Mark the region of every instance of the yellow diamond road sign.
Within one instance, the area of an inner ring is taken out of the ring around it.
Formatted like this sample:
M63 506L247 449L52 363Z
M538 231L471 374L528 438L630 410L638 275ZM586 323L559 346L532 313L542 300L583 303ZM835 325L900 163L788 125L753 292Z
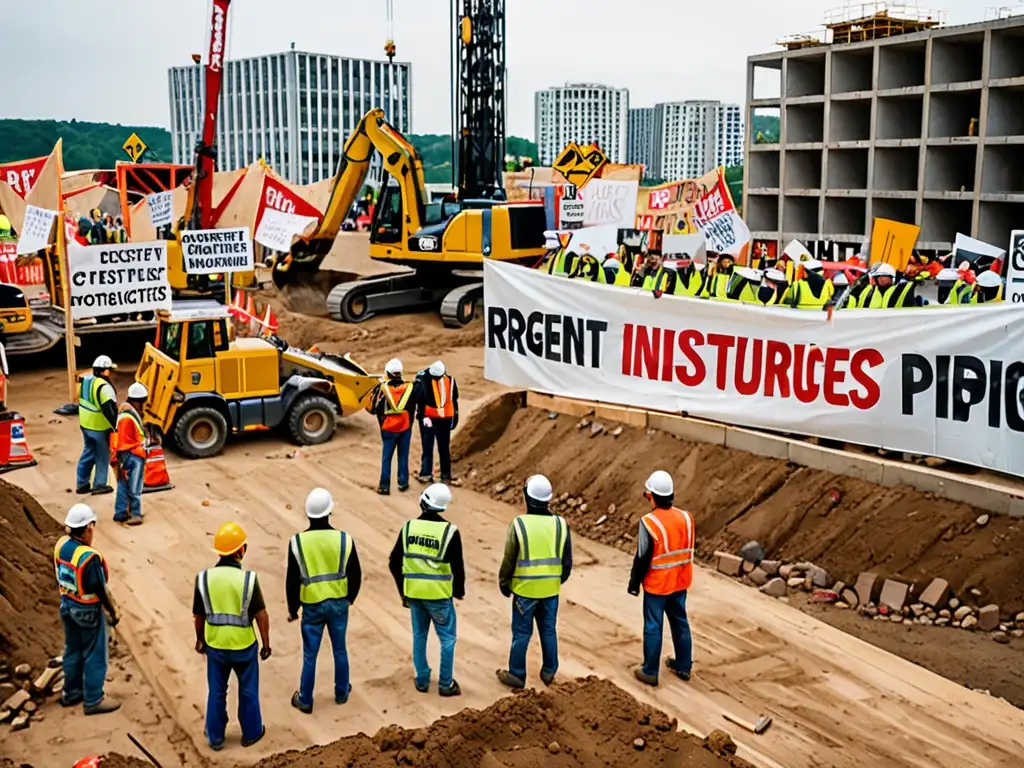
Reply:
M132 162L138 163L148 147L137 134L133 132L123 145L123 148L130 158Z
M593 144L581 146L574 142L570 142L559 156L552 167L559 172L572 184L581 189L593 178L604 164L608 162L607 157L600 148Z

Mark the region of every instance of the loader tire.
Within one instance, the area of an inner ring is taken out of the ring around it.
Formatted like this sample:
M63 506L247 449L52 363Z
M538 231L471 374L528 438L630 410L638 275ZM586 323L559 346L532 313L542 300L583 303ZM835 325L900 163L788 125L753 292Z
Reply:
M314 445L327 442L332 438L336 423L336 412L334 402L320 395L305 395L295 402L289 412L288 419L288 429L293 441L300 445Z
M187 411L179 417L174 430L174 441L179 451L185 456L192 459L212 457L220 453L225 445L229 430L225 417L216 408L204 407L197 407Z

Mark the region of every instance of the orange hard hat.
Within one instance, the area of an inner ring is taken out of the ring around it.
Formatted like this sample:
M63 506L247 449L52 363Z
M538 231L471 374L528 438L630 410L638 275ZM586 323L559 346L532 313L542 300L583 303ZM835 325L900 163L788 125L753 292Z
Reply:
M222 525L214 536L214 549L219 555L228 556L237 552L246 544L247 538L246 533L238 523L230 522Z
M101 758L97 756L92 756L90 757L84 757L80 759L74 764L74 768L98 768L101 762Z

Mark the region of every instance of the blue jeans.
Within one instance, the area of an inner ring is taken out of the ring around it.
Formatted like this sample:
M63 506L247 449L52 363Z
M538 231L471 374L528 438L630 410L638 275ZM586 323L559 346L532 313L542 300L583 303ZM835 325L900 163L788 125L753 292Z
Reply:
M675 670L687 673L691 671L692 663L692 640L686 612L687 591L683 590L670 595L655 595L644 592L643 604L644 622L643 645L644 660L642 670L647 675L658 677L663 640L663 625L665 616L668 617L675 655Z
M440 473L442 480L451 480L450 438L452 419L437 418L432 420L432 427L424 427L420 421L420 431L422 443L421 476L431 476L433 469L433 457L435 441L437 446L440 463Z
M110 443L109 432L82 429L84 447L77 466L77 488L84 488L90 487L94 488L107 485L110 460ZM95 477L91 476L95 467Z
M205 733L212 747L223 743L228 720L227 709L227 688L231 672L235 673L238 680L238 715L244 740L250 741L259 737L263 729L259 698L258 645L255 643L246 650L228 651L206 647L208 692Z
M559 599L557 595L548 598L534 599L513 595L512 608L512 640L509 661L509 672L521 680L526 681L526 655L533 631L534 622L536 622L542 651L542 674L553 676L558 669L558 653L556 628Z
M398 453L398 486L403 489L409 485L409 477L408 462L411 439L411 428L401 432L381 431L382 443L382 461L379 488L390 490L392 461L396 448Z
M142 504L141 500L144 482L145 460L141 457L128 453L124 453L121 460L127 474L127 478L123 477L119 471L114 509L114 521L125 521L129 519L129 512L136 517L142 517Z
M316 664L325 626L330 637L334 660L334 672L335 700L341 702L347 700L350 688L349 679L349 667L346 644L349 602L344 598L326 600L319 603L302 605L301 620L301 628L303 651L303 661L299 692L299 702L305 706L312 706L316 671Z
M409 599L413 637L413 660L416 684L421 687L429 684L431 672L426 656L426 648L430 625L433 623L440 645L439 688L449 688L453 681L454 655L457 633L456 613L453 600L449 598L442 600L431 600Z
M60 614L65 636L65 649L63 658L64 688L62 696L65 701L73 702L82 699L87 707L98 704L104 698L104 686L108 664L107 628L106 619L99 605L79 605L65 598L61 600Z

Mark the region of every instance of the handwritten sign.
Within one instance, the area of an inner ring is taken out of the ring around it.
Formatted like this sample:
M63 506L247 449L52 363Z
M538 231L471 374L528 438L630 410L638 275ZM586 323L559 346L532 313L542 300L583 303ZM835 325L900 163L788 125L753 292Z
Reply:
M1006 295L1005 300L1019 306L1024 304L1024 230L1013 230L1011 234L1009 256L1006 272Z
M738 256L750 240L750 232L736 210L720 170L719 177L714 186L694 203L691 220L707 240L707 250L716 253Z
M317 217L292 214L267 208L264 211L255 235L255 240L266 247L278 251L289 251L295 236L302 234L310 224L317 221Z
M247 227L185 231L181 235L182 251L186 274L212 274L254 271L254 258L253 245Z
M57 212L27 204L17 249L17 255L32 254L49 246L54 222Z
M72 318L76 319L159 310L170 310L172 297L167 275L167 250L165 241L132 244L81 246L73 243L69 248L69 270Z
M633 181L618 181L602 179L595 179L588 185L584 195L584 226L613 225L620 229L633 229L635 222L636 199L640 183Z
M173 219L172 205L173 191L162 191L147 195L146 199L149 210L152 225L157 228L170 225Z

